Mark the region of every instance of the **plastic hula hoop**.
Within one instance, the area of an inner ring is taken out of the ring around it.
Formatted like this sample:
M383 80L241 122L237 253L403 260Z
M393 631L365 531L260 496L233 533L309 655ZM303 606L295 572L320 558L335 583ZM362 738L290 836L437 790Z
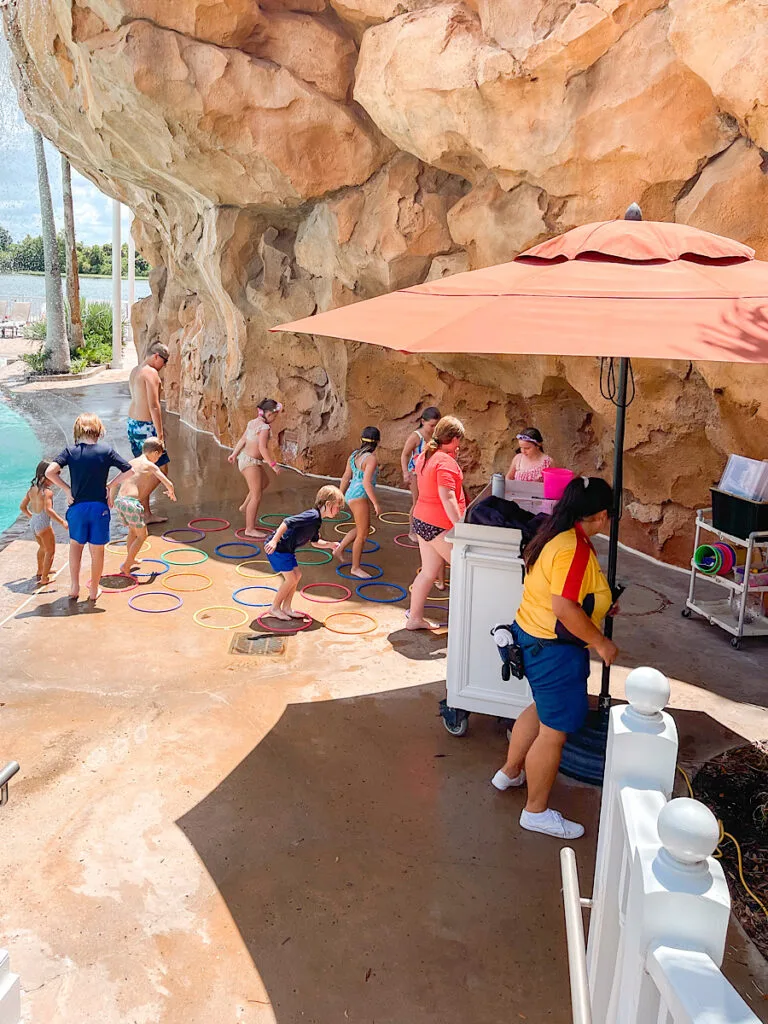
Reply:
M288 518L288 515L283 513L273 513L271 514L266 514L259 517L258 521L264 525L276 529L281 524L284 519ZM274 525L267 520L276 519L279 521Z
M364 543L363 550L363 554L367 554L374 553L380 550L380 545L379 543L368 538ZM371 547L367 547L368 544L374 545Z
M363 582L372 582L382 577L383 575L383 569L377 565L360 562L362 568L377 570L377 575L373 576L367 581L363 580ZM350 573L343 572L342 570L352 566L352 562L346 562L336 568L337 574L344 578L351 579L359 579L359 577L354 576Z
M203 534L210 532L220 532L230 528L231 524L228 520L217 517L201 517L189 521L188 526L189 529L200 529L195 524L212 522L225 524L217 527L208 527L202 530Z
M99 585L103 594L121 594L131 592L139 587L139 583L134 579L133 574L113 573L103 573L100 578ZM125 578L131 580L133 585L124 588L104 587L101 580L115 578ZM89 579L87 584L90 588L91 579Z
M267 559L250 559L240 563L235 567L238 574L244 578L248 579L259 578L277 578L282 574L271 571L259 574L243 572L242 567L256 563L267 564L271 570L271 566Z
M205 531L183 526L182 528L172 529L165 532L161 535L162 539L172 542L181 543L188 543L182 540L178 540L174 535L181 533L193 533L198 535L192 538L191 543L197 542L205 537Z
M245 534L245 527L234 530L234 536L239 539L243 540L247 543L253 543L256 538ZM268 536L269 532L268 530L257 531L264 536ZM263 539L263 537L259 537L258 539Z
M158 576L166 573L170 571L170 565L167 563L159 559L149 558L151 559L138 559L138 564L141 565L150 562L164 566L161 570L154 571L145 573L136 571L131 573L132 576L138 578L150 578L154 576Z
M246 611L228 606L210 606L197 610L193 616L193 621L197 624L205 628L225 631L237 628L243 625L248 621L249 615ZM198 617L204 613L214 610L223 610L235 612L244 616L239 621L230 625L220 626L212 625L201 621Z
M242 560L242 553L238 555L225 554L222 549L234 547L248 547L252 549L252 554L257 555L261 554L261 549L258 545L248 541L237 541L220 544L214 548L214 553L225 559L236 560Z
M334 526L334 531L344 536L353 529L355 528L355 524L349 524L346 523L342 524L338 524ZM368 534L369 536L375 533L376 529L373 525L369 525L369 529ZM340 528L343 526L347 528L344 529Z
M263 613L255 619L261 627L276 634L291 634L309 629L314 623L314 618L308 615L306 617L307 621L303 621L298 619L291 620L295 625L284 622L288 628L282 629L278 629L270 625L265 624L262 620L266 618L272 618L268 613ZM275 621L285 622L279 619Z
M379 520L390 525L410 525L410 514L396 510L387 512L383 512L378 516ZM403 518L393 520L386 518L388 516L398 516Z
M193 547L187 548L175 548L169 549L161 554L161 560L169 565L188 566L200 564L208 559L208 554L200 549ZM201 556L194 561L187 562L175 560L167 556L180 553L188 553L193 552Z
M352 597L352 592L349 587L331 582L327 583L318 582L305 585L300 592L307 600L315 603L328 604L340 603ZM307 591L323 587L344 591L344 596L340 598L326 598L310 596Z
M394 537L394 543L398 546L405 548L417 550L419 547L418 542L414 543L412 542L406 543L400 538L406 538L406 540L410 540L408 533L403 533Z
M272 601L264 602L250 602L239 598L238 595L246 591L257 589L266 590L277 594L277 588L268 586L254 585L239 588L233 592L232 599L239 604L248 607L260 607L271 606Z
M106 549L112 553L121 554L127 552L127 547L124 541L120 540L110 540L105 546ZM137 554L150 550L151 544L147 538L142 545ZM112 545L120 545L117 548Z
M333 555L330 551L326 550L310 548L298 548L295 552L298 564L311 566L316 565L323 565L333 561ZM312 553L321 556L320 561L309 561L297 557L300 553Z
M138 612L153 614L160 614L174 611L181 607L183 603L182 599L178 594L166 591L146 591L128 599L128 603L129 607ZM146 609L136 606L135 601L145 598L150 596L163 596L175 599L178 603L168 608L154 609Z
M337 516L327 518L325 521L329 523L340 523L349 521L352 517L351 513L345 510L340 510Z
M382 582L370 581L372 582L362 583L356 587L356 594L362 599L374 603L381 603L385 604L392 603L396 603L403 600L407 595L406 589L402 586L386 582ZM399 596L387 599L375 599L368 596L361 592L370 586L379 587L385 587L393 589L399 592Z
M327 616L324 622L325 627L333 632L344 635L361 635L369 633L375 630L379 625L378 621L373 617L364 613L356 612L341 612L339 613L333 613ZM356 617L366 619L373 624L368 628L361 630L351 630L341 629L329 624L330 620L339 618L340 617Z
M193 572L184 572L180 573L172 573L163 584L171 590L181 592L196 592L208 589L213 585L213 579L205 574ZM191 587L183 587L175 586L170 582L181 577L196 577L207 581L203 586Z

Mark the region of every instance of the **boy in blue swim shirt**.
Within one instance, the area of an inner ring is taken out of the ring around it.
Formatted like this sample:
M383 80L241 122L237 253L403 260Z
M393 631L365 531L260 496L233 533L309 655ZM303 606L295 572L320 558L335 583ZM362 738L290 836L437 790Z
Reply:
M267 615L282 620L307 618L304 613L291 609L292 600L302 576L295 554L296 550L308 544L318 548L326 548L335 552L338 544L320 539L320 529L323 519L336 517L345 504L344 496L338 487L327 485L318 490L313 508L284 520L265 544L264 551L273 570L283 575L283 582Z
M130 464L109 445L101 441L105 428L97 415L85 413L79 416L74 425L74 443L57 455L46 471L47 478L66 493L69 503L66 515L70 535L69 562L71 581L69 598L77 601L80 593L80 570L84 547L88 543L91 557L91 579L88 598L94 602L100 594L99 583L103 570L104 548L109 539L110 515L107 494L107 479L112 466L121 472L111 483L119 484L134 473ZM61 471L66 465L69 469L70 485L61 479Z

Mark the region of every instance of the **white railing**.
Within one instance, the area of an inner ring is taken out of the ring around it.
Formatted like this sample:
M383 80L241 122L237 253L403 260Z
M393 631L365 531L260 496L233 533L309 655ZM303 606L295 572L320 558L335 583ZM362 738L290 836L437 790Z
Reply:
M625 686L629 704L611 708L597 850L593 900L580 899L572 851L562 850L563 882L574 1024L759 1024L758 1019L720 972L730 912L730 898L721 865L712 856L719 839L719 824L706 806L689 798L671 800L678 746L675 722L664 710L670 694L668 679L652 668L639 668L630 673ZM591 914L586 956L583 947L583 933L576 920L583 906L590 906Z

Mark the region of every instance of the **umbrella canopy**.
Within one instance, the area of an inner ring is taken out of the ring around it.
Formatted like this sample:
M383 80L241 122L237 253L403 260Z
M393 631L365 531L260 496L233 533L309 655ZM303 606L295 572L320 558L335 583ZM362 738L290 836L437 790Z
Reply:
M619 220L581 226L532 248L509 263L455 275L285 324L272 330L309 333L377 344L403 351L421 353L535 354L569 356L607 356L768 363L768 262L755 260L754 250L738 242L677 223Z

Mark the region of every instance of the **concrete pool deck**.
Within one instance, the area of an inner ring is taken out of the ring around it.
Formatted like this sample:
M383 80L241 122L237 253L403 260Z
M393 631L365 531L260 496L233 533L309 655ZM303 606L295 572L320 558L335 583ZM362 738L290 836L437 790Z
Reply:
M199 543L209 560L190 568L212 578L208 589L183 595L184 607L168 615L143 615L128 608L125 594L104 595L95 608L66 601L67 569L53 586L30 594L35 545L29 535L14 537L0 553L0 650L5 671L2 760L18 759L22 767L0 816L4 831L3 940L24 986L24 1019L32 1024L201 1024L205 1022L415 1024L491 1024L523 1020L565 1024L571 1020L556 841L519 831L520 793L497 794L487 783L505 753L504 730L492 719L475 716L465 739L450 738L437 716L437 700L444 695L445 636L405 633L403 605L344 604L374 616L379 626L366 636L340 636L318 626L286 639L283 654L255 657L229 653L233 633L196 626L191 614L210 605L231 605L232 590L250 583L212 549L235 538L226 530ZM622 652L615 678L618 698L628 669L648 662L670 675L683 764L692 765L744 740L768 736L765 690L768 648L752 641L736 654L721 631L679 617L685 576L623 553L620 571L633 581L615 630ZM159 503L175 528L198 516L224 516L237 525L243 481L214 440L169 417L167 434L179 504ZM123 453L127 388L118 370L109 379L48 388L14 387L14 403L43 429L49 455L62 445L79 410L97 411ZM555 805L587 825L586 837L575 844L584 892L591 888L599 791L559 778ZM766 1020L766 965L734 925L724 968L761 1020ZM402 528L376 524L381 549L371 556L390 582L408 586L418 565L416 553L391 544ZM309 504L319 482L285 472L264 500L263 512L298 511ZM331 566L305 567L305 581L341 581ZM169 548L154 526L148 558ZM407 508L406 495L384 491L388 508ZM299 606L320 617L335 609L302 601Z

